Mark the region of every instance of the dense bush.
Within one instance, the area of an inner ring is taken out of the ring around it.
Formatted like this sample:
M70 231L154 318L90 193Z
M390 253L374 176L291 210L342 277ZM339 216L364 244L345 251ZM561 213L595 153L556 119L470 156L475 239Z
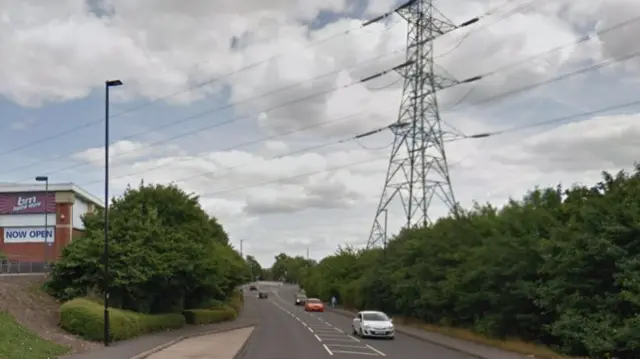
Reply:
M602 181L591 187L575 186L569 189L556 188L536 189L519 201L512 200L500 209L487 205L479 205L455 218L444 218L425 228L404 229L390 241L386 251L379 249L359 251L344 247L311 268L300 272L300 278L309 295L327 299L334 295L345 305L357 308L378 308L395 315L414 318L435 324L467 328L494 337L516 337L547 344L567 354L594 357L640 358L640 167L630 174L622 172L615 176L604 172Z
M205 324L217 323L225 321L232 320L236 318L238 314L235 309L229 306L219 308L211 309L192 309L183 311L183 314L188 324L192 324L196 325Z
M142 184L136 189L127 189L123 196L113 200L110 207L109 290L112 306L144 313L180 313L187 308L201 308L214 301L227 302L237 286L250 278L250 267L229 244L227 236L222 227L200 207L197 197L187 194L175 186L146 186ZM46 287L49 293L62 300L84 297L89 293L104 293L103 236L103 214L101 210L84 217L85 237L72 242L64 249L61 260L55 264Z
M123 340L149 333L164 330L181 328L186 324L185 317L180 314L143 314L125 310L110 309L110 330L111 340ZM63 304L60 308L60 325L64 330L90 340L100 341L104 339L104 323L103 306L87 299L77 298Z
M244 297L241 291L236 291L232 297L230 298L229 303L228 305L238 314L242 311L244 304Z

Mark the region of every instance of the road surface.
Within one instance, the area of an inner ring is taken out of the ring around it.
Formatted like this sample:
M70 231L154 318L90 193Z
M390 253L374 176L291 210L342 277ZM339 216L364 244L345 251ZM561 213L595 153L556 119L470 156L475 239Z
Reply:
M246 300L256 301L260 316L259 326L255 330L242 359L350 359L384 357L402 359L475 359L468 355L407 336L397 332L395 340L375 339L363 339L351 335L351 318L330 312L318 313L306 313L299 307L293 305L295 290L289 286L262 286L262 290L269 292L269 299L257 299L255 294L249 295Z

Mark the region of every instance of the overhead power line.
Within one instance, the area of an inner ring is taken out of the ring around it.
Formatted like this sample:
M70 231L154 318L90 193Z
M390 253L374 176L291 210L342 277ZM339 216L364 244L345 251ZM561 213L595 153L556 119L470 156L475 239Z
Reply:
M183 117L152 129L152 131L156 131L180 125L199 118L257 100L296 88L312 81L338 74L343 71L351 69L356 69L362 66L402 52L405 48L400 48L389 53L382 54L357 63L349 67L341 67L294 84L284 86L277 89L263 93L231 103L227 104L203 111L197 114ZM241 120L250 118L263 112L285 107L295 104L336 91L343 89L343 87L337 87L329 90L317 93L262 110L252 114L235 117L229 120L224 121L205 126L189 132L179 134L168 139L148 144L144 147L121 153L114 156L116 157L131 153L173 140L201 133L202 131L211 129L237 122ZM43 165L54 158L47 158L30 164L8 169L3 172L8 173L20 171ZM137 133L120 138L120 141L129 140L149 134L149 130L145 130ZM93 161L73 165L54 172L81 167L93 163ZM69 157L75 152L64 154ZM359 83L359 81L355 81L350 86Z
M127 114L135 112L159 102L166 100L220 81L235 75L252 69L286 55L290 54L292 50L277 53L264 59L249 64L232 71L223 74L219 76L210 78L206 80L187 87L183 89L146 102L145 103L111 115L112 119ZM0 157L9 154L65 136L69 135L84 129L103 122L104 118L100 118L69 129L53 135L47 136L32 142L8 149L0 153ZM337 33L311 42L304 47L304 49L312 48L342 36L349 35L363 28L362 24ZM380 16L388 17L387 13Z
M598 109L550 119L530 123L495 131L480 133L470 134L463 137L450 137L443 142L447 143L469 139L479 139L503 135L514 132L568 121L592 116L598 114L604 113L640 105L640 100L638 100ZM280 178L218 191L205 193L199 196L205 198L234 192L246 189L264 186L302 178L312 175L344 169L381 160L388 158L388 154L383 157L377 157L369 159L356 161L341 165L304 173L292 176L285 176ZM201 176L204 174L196 174L196 175L185 177L171 182L184 182ZM291 155L295 153L308 152L303 150L299 150L288 154L276 156L278 158ZM248 167L251 163L225 169L230 171L237 168ZM366 134L355 136L340 141L352 140L360 136L365 136ZM231 175L223 175L221 176L216 176L216 179L227 178ZM321 146L325 147L335 143L333 142ZM211 174L218 174L217 170L208 173ZM387 127L379 129L382 130L386 129ZM376 149L374 152L380 151Z
M452 112L502 99L522 93L548 84L566 79L640 56L640 52L603 62L587 67L515 90L506 92L472 103L461 106L443 110L443 112ZM640 20L639 16L614 25L591 35L584 36L574 41L508 64L499 68L471 78L476 79L493 75L534 60L578 43L586 41L591 38L616 30ZM284 107L316 97L324 95L328 92L320 92L312 95L266 109L261 110L251 115L243 116L210 125L165 139L151 143L133 150L120 153L116 157L130 154L175 140L200 133L204 131L239 121L260 113ZM236 103L220 107L174 121L157 129L167 128L227 108L281 91L288 90L305 82L284 87L268 93L255 96L248 99L244 99ZM8 169L5 173L17 172L43 164L50 160L44 160L24 166ZM52 173L57 173L95 163L97 161L87 161L87 162L64 167L53 171ZM387 56L399 53L404 49L400 49L381 55L354 65L352 69L364 63L375 61ZM332 75L345 69L340 69L314 77L316 79ZM144 134L140 133L125 137L121 140L131 139ZM330 92L337 91L342 88L333 88ZM463 102L459 101L458 105Z
M245 72L258 66L267 63L290 53L291 51L280 52L269 57L244 66L216 77L211 78L187 87L179 91L171 93L156 99L148 101L145 103L111 115L112 119L123 115L132 113L152 105L158 102L166 100L205 86L215 83L239 73ZM0 152L0 157L56 139L69 135L103 122L103 118L97 119L58 133L38 139L32 142L20 145ZM364 23L344 31L313 41L305 46L305 49L312 48L319 45L342 36L349 35L369 25ZM485 15L490 15L498 9L510 3L515 0L507 0L503 5L493 8L485 13ZM380 19L388 18L394 14L394 10L385 13L378 17ZM396 24L393 24L385 30L388 30Z

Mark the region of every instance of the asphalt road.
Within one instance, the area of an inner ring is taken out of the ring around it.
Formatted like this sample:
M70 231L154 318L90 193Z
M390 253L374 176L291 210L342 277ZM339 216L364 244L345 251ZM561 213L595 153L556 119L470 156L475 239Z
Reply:
M403 359L475 359L470 356L398 333L395 340L358 338L351 335L351 318L333 313L307 313L293 304L295 289L287 286L277 287L262 288L269 293L269 298L260 300L253 295L246 300L255 300L260 314L259 325L249 343L243 359L326 359L331 358L342 359L362 357L384 357Z
M246 297L244 301L256 301L255 306L259 313L257 326L249 341L241 359L324 359L328 357L328 353L319 343L312 333L305 329L303 325L277 305L276 295L269 293L269 299L257 299L255 294Z

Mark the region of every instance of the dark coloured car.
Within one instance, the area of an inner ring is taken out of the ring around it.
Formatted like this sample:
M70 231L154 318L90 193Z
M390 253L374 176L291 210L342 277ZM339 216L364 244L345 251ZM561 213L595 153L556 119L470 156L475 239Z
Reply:
M257 291L257 286L255 285L250 285L249 288L250 291Z
M258 298L261 299L267 299L268 297L268 293L264 292L259 292L258 294Z
M307 299L306 295L301 294L297 294L299 295L296 295L295 304L296 306L300 306L304 305Z

